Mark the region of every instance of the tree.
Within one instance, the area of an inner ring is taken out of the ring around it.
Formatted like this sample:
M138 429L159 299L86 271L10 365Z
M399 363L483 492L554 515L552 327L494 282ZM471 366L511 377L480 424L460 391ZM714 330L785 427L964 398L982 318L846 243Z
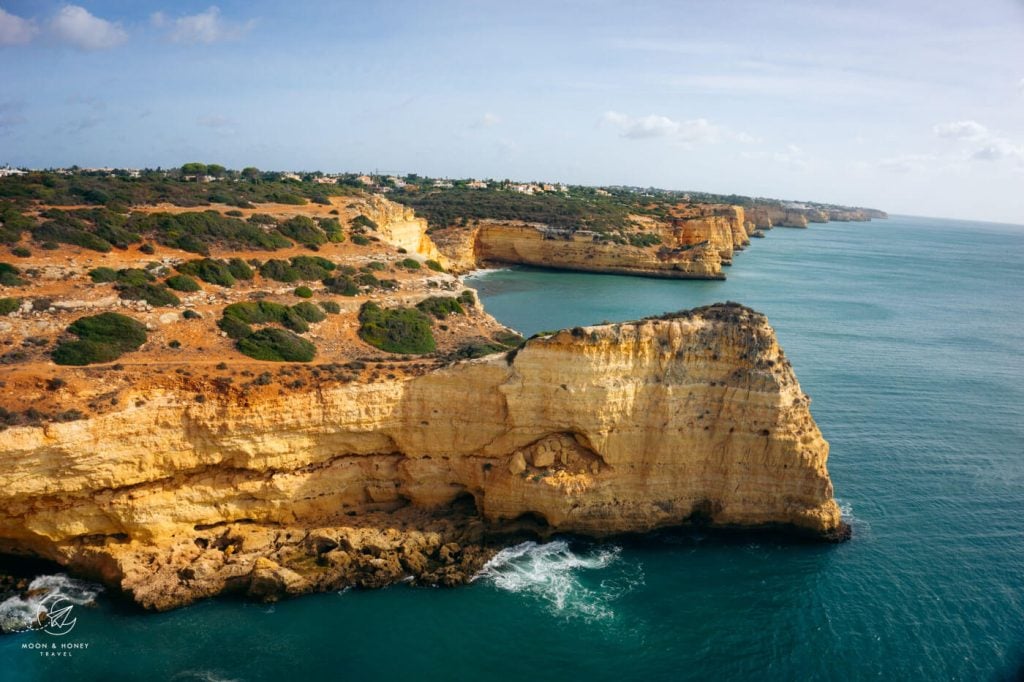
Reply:
M241 174L243 178L253 183L257 183L261 180L262 174L258 168L250 166L242 169Z
M195 175L197 181L201 183L203 176L207 175L207 165L199 162L192 162L184 164L181 168L181 171L184 176L188 176Z
M219 178L225 174L226 170L224 166L217 164L211 164L206 167L206 174Z

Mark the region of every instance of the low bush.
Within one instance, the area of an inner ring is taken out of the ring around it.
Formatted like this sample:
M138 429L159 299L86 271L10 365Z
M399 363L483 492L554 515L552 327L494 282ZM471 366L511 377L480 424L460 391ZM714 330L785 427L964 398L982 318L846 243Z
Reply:
M233 318L247 324L273 323L280 324L294 331L301 333L308 331L308 325L305 320L291 308L285 305L268 301L231 303L224 309L223 318Z
M365 229L376 231L378 227L377 223L363 214L359 214L350 221L350 226L355 229L361 231Z
M20 286L25 284L25 280L20 277L21 271L16 266L9 264L0 262L0 285L7 286Z
M321 301L319 304L322 309L327 313L332 314L338 314L341 312L341 308L339 304L333 301Z
M291 307L292 311L297 314L303 319L308 322L313 323L322 321L326 318L326 314L317 306L309 302L303 301Z
M271 259L262 264L259 269L261 276L278 281L288 283L300 281L314 281L321 280L329 276L337 268L334 263L324 258L316 256L296 256L287 261L276 259Z
M181 292L192 292L199 291L201 288L197 281L190 276L178 274L167 278L164 283L173 290Z
M316 349L313 344L291 332L274 328L266 328L253 332L247 336L237 340L236 345L239 351L248 356L258 360L285 362L309 362L315 357Z
M456 298L450 297L433 296L423 300L416 304L416 308L422 312L433 316L438 319L442 319L452 314L465 314L465 311Z
M359 317L360 325L359 336L370 345L385 351L404 354L422 354L434 351L437 346L432 333L430 319L422 312L413 308L397 308L385 309L372 302L366 302L360 310Z
M153 307L172 306L180 305L180 299L163 284L145 283L141 284L117 284L120 298L127 300L144 300Z
M228 261L227 266L229 273L238 280L253 280L255 273L251 266L240 258L235 257Z
M137 350L147 339L145 326L136 320L121 314L111 312L80 318L68 327L67 332L78 337L78 340L64 340L58 343L51 355L55 363L63 365L83 365L113 361L126 352Z
M194 310L188 309L183 312L183 318L187 320L202 319L202 315Z
M359 292L359 287L353 278L347 275L334 276L323 279L323 284L330 293L346 296L356 296Z
M228 264L222 260L204 258L185 262L176 266L179 273L196 277L206 282L226 287L232 287L237 280L232 274Z
M5 316L18 309L21 304L21 300L17 298L8 297L4 298L0 298L0 316Z
M299 286L294 289L293 293L297 296L301 298L312 298L313 294L312 290L306 286Z
M335 243L344 241L344 233L341 224L337 218L321 218L318 220L320 229L324 232L328 240Z
M425 263L429 269L439 272L445 272L444 268L438 261L431 259L427 259Z
M421 264L416 260L412 258L406 258L401 261L397 264L400 266L410 270L418 270L421 268Z
M224 316L218 322L218 327L227 334L228 337L237 340L250 335L253 331L250 325L234 317L230 317Z
M359 234L353 234L351 237L351 241L355 244L361 246L365 246L371 244L370 239L363 235Z
M471 290L464 290L458 297L458 301L465 306L471 307L475 305L476 299L474 292Z
M328 242L328 237L319 227L315 221L306 216L294 216L283 223L277 228L281 233L297 242L307 246L318 246Z
M22 258L26 258L31 257L31 251L27 248L22 246L18 246L11 249L12 255Z
M88 275L94 283L105 283L117 281L117 271L109 267L98 267L89 271Z

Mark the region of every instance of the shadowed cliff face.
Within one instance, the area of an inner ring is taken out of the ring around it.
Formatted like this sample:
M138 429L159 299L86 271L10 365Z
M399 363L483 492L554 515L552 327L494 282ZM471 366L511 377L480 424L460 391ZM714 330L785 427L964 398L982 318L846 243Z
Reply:
M409 576L426 583L453 584L466 580L488 556L496 534L572 532L594 536L645 531L695 520L722 526L787 525L824 538L841 536L843 529L825 464L828 448L808 410L808 403L764 316L733 303L638 322L574 329L535 339L516 352L451 365L420 377L315 388L250 404L225 397L200 403L173 390L123 402L125 409L79 422L9 429L0 435L6 465L0 475L0 548L52 558L124 590L145 607L169 608L228 590L263 598L353 585L380 586Z

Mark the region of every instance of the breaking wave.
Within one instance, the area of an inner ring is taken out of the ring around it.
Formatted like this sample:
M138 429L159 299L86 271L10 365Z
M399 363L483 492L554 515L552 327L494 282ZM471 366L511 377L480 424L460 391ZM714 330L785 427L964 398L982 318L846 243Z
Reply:
M485 582L499 589L529 596L544 602L551 612L568 617L579 617L589 621L614 618L613 602L643 583L643 576L639 566L620 561L621 548L616 546L603 546L577 555L565 540L557 540L542 544L530 540L502 550L484 565L472 580ZM597 581L590 579L587 572L610 568L613 564L619 569Z
M11 597L0 603L0 632L8 633L39 629L39 617L44 600L58 596L68 603L75 605L89 605L94 603L96 596L104 589L99 585L86 581L72 578L64 574L38 576L32 580L23 594Z

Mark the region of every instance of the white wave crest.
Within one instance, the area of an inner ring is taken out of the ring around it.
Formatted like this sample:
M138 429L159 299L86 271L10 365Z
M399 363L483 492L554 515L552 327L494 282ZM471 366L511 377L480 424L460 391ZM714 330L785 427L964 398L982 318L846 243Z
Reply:
M471 580L486 582L502 590L529 595L545 602L551 611L569 617L581 617L587 620L607 619L615 616L611 603L643 581L638 567L627 566L625 571L604 578L597 587L588 587L581 578L580 572L606 568L620 561L621 547L604 546L583 554L574 553L566 541L557 540L542 544L530 541L504 549L487 562Z
M30 582L24 595L16 595L0 603L0 632L18 632L39 628L39 617L42 601L57 595L67 602L76 605L91 605L103 588L97 584L73 578L63 574L38 576Z

